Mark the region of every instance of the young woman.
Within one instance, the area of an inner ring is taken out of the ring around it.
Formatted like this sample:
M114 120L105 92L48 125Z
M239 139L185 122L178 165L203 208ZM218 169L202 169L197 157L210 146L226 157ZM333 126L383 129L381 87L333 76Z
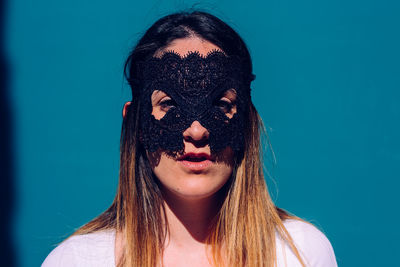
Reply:
M80 229L51 252L42 266L256 266L337 266L332 247L326 237L312 225L288 214L275 206L271 200L264 180L260 155L260 138L261 120L251 101L250 84L253 79L251 58L244 42L234 30L216 17L203 12L173 14L162 18L149 28L133 50L126 62L125 73L132 90L132 100L124 105L121 141L120 181L117 194L110 208Z

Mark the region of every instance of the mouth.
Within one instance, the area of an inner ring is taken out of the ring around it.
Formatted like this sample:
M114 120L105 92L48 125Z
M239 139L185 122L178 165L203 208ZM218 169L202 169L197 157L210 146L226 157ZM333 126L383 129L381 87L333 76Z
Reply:
M197 153L189 152L191 153L186 153L182 156L177 159L180 161L184 161L199 162L208 160L213 161L212 156L206 153Z
M182 156L177 159L184 167L192 171L202 171L206 169L213 163L214 159L209 154L205 153L197 153L189 152L191 153L186 153Z

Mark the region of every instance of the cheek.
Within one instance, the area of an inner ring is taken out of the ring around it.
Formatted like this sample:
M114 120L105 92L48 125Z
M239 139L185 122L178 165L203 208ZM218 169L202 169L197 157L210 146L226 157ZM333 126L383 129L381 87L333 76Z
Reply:
M157 106L153 106L152 109L152 113L151 113L155 118L156 120L160 120L165 116L166 112L167 111L162 108L163 107Z

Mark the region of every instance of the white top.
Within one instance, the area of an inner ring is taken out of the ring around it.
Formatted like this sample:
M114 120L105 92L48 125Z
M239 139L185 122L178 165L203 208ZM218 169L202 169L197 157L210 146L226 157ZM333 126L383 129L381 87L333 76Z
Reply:
M115 231L111 230L107 230L89 234L73 236L64 241L49 254L43 263L42 267L68 267L72 266L81 267L115 267L114 242L115 244ZM337 267L337 265L333 249L328 239L315 227L307 223L296 220L287 220L283 223L291 236L307 267ZM277 267L296 267L301 266L297 258L287 245L277 236Z

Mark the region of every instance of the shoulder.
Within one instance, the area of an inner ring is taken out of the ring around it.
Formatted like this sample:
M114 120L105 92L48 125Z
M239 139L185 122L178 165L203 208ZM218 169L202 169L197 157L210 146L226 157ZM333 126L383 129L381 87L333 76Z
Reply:
M115 230L105 230L89 234L72 236L64 241L53 250L47 257L41 266L44 267L84 266L94 266L98 267L103 266L114 266L114 254Z
M325 235L313 225L303 221L292 219L284 220L284 225L292 238L294 243L306 265L312 267L336 267L337 265L335 255L331 244ZM277 242L277 248L278 266L285 266L285 262L287 262L287 266L300 266L297 259L294 254L290 249L288 245L284 243L278 235Z

